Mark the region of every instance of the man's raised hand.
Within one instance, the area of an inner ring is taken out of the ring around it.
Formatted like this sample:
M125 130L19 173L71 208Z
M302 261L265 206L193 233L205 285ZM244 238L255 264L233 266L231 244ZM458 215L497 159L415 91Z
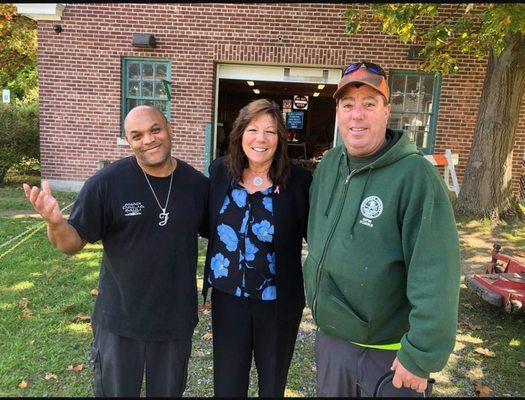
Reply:
M23 183L23 187L26 198L30 201L34 208L44 219L49 225L58 225L63 222L63 218L57 200L52 196L49 184L46 180L43 180L41 190L36 186L31 187L27 184Z

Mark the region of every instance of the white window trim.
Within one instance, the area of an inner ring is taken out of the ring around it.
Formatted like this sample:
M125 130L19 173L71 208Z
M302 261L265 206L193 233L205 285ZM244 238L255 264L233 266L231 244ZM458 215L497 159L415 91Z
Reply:
M59 3L13 3L17 8L17 12L22 15L26 16L34 20L60 21L64 10L67 7L63 4Z
M129 144L126 139L125 139L121 137L117 137L117 143L116 141L117 146L129 146Z

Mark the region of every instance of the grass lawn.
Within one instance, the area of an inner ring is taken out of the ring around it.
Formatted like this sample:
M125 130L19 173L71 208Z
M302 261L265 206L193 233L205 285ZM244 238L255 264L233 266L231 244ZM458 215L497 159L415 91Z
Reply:
M48 244L44 228L0 260L0 396L91 396L91 366L89 362L89 348L92 336L88 317L92 310L95 298L90 291L97 287L101 248L99 244L89 245L76 256L66 257ZM523 316L511 316L490 307L473 295L462 284L457 341L455 349L446 368L433 376L438 381L433 396L475 396L476 385L481 384L490 388L495 396L525 396L525 368L520 367L520 362L525 362L525 325ZM525 228L502 226L493 230L488 222L463 222L458 223L461 239L463 272L477 271L488 258L493 240L503 243L503 252L520 257L525 244ZM200 309L200 321L195 331L186 396L209 396L213 395L211 321L209 309ZM315 396L315 368L313 351L314 325L307 308L304 315L288 380L287 396ZM28 212L29 208L21 189L9 187L0 189L0 245L24 231L39 224L40 219ZM72 202L75 196L68 193L56 193L62 207ZM201 280L205 245L203 240L200 244L199 271L199 285ZM253 374L249 395L257 395L255 374ZM479 348L487 350L485 356L476 352ZM0 256L11 246L0 248ZM27 387L19 388L21 381L27 382Z

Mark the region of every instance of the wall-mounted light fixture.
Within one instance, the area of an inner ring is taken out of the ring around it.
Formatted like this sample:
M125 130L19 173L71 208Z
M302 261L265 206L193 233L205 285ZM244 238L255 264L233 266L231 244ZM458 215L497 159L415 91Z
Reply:
M58 34L62 32L62 30L63 30L61 25L57 24L53 25L53 28L54 32Z
M147 48L155 48L156 46L156 42L155 38L153 34L139 33L135 33L132 37L132 45L136 47Z

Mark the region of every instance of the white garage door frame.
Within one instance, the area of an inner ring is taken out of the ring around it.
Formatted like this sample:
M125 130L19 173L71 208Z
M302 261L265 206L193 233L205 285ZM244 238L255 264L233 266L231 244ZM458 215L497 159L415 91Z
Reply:
M219 90L219 79L227 79L261 81L324 84L337 84L343 71L339 68L311 67L304 66L282 65L251 64L229 63L216 63L215 99L213 129L212 154L212 159L216 158L216 146ZM333 146L336 146L337 132L337 118L334 125L334 133Z

